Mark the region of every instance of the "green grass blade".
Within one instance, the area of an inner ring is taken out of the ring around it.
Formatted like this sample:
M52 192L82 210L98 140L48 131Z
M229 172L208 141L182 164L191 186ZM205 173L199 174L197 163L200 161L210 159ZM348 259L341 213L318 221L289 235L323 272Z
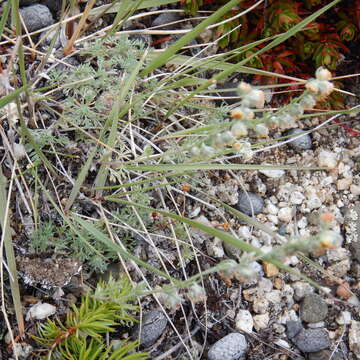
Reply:
M238 4L244 0L232 0L208 17L198 25L190 32L183 36L166 50L153 60L151 62L139 75L143 77L145 76L157 68L158 68L165 64L176 52L195 38L205 29L212 24Z
M16 99L22 92L26 91L29 87L29 85L25 85L27 86L24 86L15 90L9 94L5 96L0 99L0 109Z
M4 175L0 166L0 203L2 204L0 207L0 219L2 230L4 233L4 244L6 256L7 264L10 272L12 276L9 278L15 313L20 337L24 335L25 329L21 300L19 287L18 280L18 275L16 265L15 255L12 242L11 229L10 230L9 218L5 219L6 213L6 205L8 202L6 191L6 187L7 181Z
M4 28L10 12L11 8L11 1L8 0L5 6L4 6L2 15L0 21L0 38L1 38Z

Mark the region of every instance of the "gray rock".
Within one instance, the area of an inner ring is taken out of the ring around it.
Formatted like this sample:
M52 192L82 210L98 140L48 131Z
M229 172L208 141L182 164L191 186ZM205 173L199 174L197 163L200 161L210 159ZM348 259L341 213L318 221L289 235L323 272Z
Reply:
M286 328L287 326L286 333L287 337L291 340L292 339L295 337L304 329L300 321L297 321L291 320L286 322Z
M330 341L328 333L326 329L304 329L292 340L300 350L305 353L316 352L330 347Z
M28 31L32 32L41 29L50 25L54 23L52 15L50 11L45 5L35 4L30 6L20 9L20 13L23 19Z
M247 347L247 342L245 336L239 333L230 333L215 343L211 346L208 352L208 360L239 360L244 358L246 353Z
M140 335L140 343L143 347L147 347L151 345L161 336L164 331L166 327L168 322L166 317L162 311L155 310L149 312L144 315L141 322L135 328L132 335L132 339L138 339Z
M238 203L236 206L237 209L242 212L250 216L252 215L252 207L253 209L254 215L258 214L262 211L264 206L264 202L262 198L258 195L253 193L247 192L240 192L239 195L238 199Z
M298 151L308 150L312 148L312 140L309 134L305 134L305 135L299 138L295 139L287 144L295 150ZM299 129L292 129L287 132L287 135L299 135L305 133L303 130Z
M155 18L153 22L152 21L152 26L161 26L161 29L171 30L172 29L176 29L178 26L178 24L166 25L166 24L181 20L182 18L179 13L169 12L164 12Z
M316 323L324 320L328 312L328 306L322 297L313 293L306 294L301 304L300 311L300 318L304 321L310 323Z

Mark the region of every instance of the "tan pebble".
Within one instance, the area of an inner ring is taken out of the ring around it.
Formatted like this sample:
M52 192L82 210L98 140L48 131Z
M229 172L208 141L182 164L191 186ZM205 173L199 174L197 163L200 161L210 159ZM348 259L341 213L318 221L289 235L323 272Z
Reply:
M349 189L349 188L352 183L352 178L343 178L337 181L337 189L340 190L345 190Z
M294 304L292 307L293 310L298 311L300 307L299 304Z
M352 293L350 289L350 285L346 282L344 282L338 286L336 290L336 294L340 297L345 300L349 299L352 295Z
M353 184L350 186L350 190L352 194L357 196L360 195L360 185L357 185Z
M274 287L278 290L282 290L284 285L284 283L282 279L277 277L277 278L274 279Z
M267 277L271 277L275 276L279 274L279 269L274 265L270 263L264 261L263 264L263 268L265 273Z

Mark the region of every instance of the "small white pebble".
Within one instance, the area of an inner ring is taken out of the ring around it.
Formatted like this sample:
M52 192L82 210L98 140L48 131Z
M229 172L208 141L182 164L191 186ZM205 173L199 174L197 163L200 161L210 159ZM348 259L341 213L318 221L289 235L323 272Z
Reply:
M278 169L273 169L275 170L269 169L265 169L263 170L259 170L259 172L266 176L270 178L280 178L284 176L285 172L284 170Z
M263 314L253 316L254 326L257 331L264 329L268 327L269 319L269 314L267 313Z
M249 310L239 310L239 311L235 319L235 328L240 331L243 331L247 333L252 333L254 324L252 316Z
M337 155L331 151L323 150L319 153L318 158L318 165L321 167L325 167L331 169L336 167L337 163Z
M267 214L267 217L269 221L276 225L278 224L278 217L274 215L269 214L268 216Z
M348 311L342 311L338 317L336 318L336 322L340 325L349 325L351 323L352 317L351 313Z
M345 190L349 189L351 184L352 184L352 178L342 178L337 181L337 189L340 190Z
M292 208L286 207L285 208L281 208L278 213L278 216L279 220L284 221L282 222L289 223L292 219Z
M41 320L46 318L56 313L56 307L50 304L46 303L38 302L38 303L32 306L29 310L26 317L26 321L29 321L30 319Z
M283 348L290 349L290 347L289 342L288 344L285 340L281 339L279 339L277 340L273 343Z
M298 219L297 225L299 229L303 229L307 227L308 223L307 219L304 215L299 221Z
M357 185L353 184L350 186L350 190L353 195L358 196L360 195L360 185Z
M295 191L291 193L290 198L290 202L295 205L300 205L305 200L305 196L300 192L299 191Z

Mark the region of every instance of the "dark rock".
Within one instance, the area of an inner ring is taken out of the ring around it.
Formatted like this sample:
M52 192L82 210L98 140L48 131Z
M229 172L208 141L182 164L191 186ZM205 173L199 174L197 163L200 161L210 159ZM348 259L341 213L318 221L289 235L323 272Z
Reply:
M28 31L31 32L41 29L50 25L54 23L52 15L50 11L45 5L35 4L30 6L20 9L20 13L23 19Z
M317 352L321 350L326 349L330 347L330 341L328 333L326 329L320 328L322 329L303 329L293 340L297 347L303 352L308 353L313 352Z
M298 151L308 150L312 148L312 140L309 134L306 134L301 137L296 139L295 139L287 144L295 150ZM303 130L299 129L292 129L287 132L287 135L297 135L295 136L306 133Z
M247 346L247 342L245 336L239 333L230 333L215 343L211 346L208 352L208 360L239 360L244 358L246 354Z
M237 209L242 212L250 216L252 215L252 209L254 214L254 215L259 214L262 210L264 206L264 202L262 198L258 195L253 193L247 192L240 192L239 194L238 203L236 206Z
M168 25L166 24L181 20L182 18L179 13L171 12L165 12L156 17L152 23L152 27L158 26L162 26L158 28L164 30L178 29L178 24L174 24Z
M300 311L300 318L304 321L310 323L315 323L324 320L328 312L328 306L322 297L316 294L310 293L305 296L301 304Z
M167 319L162 311L155 310L147 313L143 316L142 320L135 328L132 335L132 339L138 339L140 335L140 344L144 347L148 347L154 343L163 333L167 325Z
M295 321L291 320L286 322L286 333L287 337L291 340L303 330L303 327L300 321Z

